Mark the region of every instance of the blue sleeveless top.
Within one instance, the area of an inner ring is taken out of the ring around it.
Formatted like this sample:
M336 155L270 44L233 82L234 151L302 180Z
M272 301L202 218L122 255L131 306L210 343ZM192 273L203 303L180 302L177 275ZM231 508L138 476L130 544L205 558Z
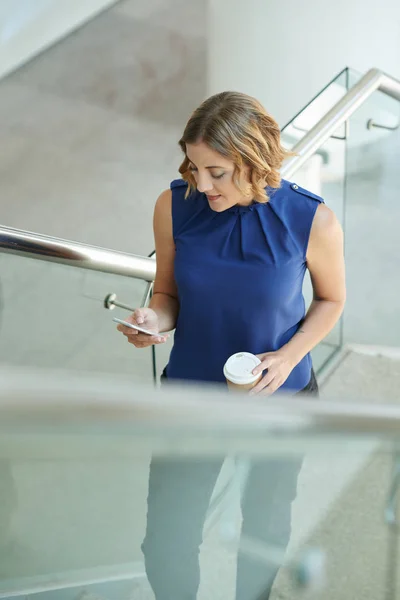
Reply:
M205 194L195 191L185 200L187 185L182 179L171 182L173 235L176 248L174 271L180 305L173 346L166 372L169 379L215 382L224 382L223 365L231 354L244 351L256 354L279 350L296 333L305 315L305 305L302 289L306 268L306 254L311 227L316 210L323 199L283 179L279 189L268 189L270 201L266 203L255 203L246 207L237 205L222 212L211 210ZM280 390L299 391L308 384L311 374L311 358L308 354L294 369Z

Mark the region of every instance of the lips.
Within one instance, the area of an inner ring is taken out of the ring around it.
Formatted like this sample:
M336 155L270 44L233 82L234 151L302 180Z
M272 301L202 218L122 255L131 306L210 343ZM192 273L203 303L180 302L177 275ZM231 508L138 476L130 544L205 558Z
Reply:
M207 195L208 200L211 202L213 202L219 199L220 197L220 195L215 196Z

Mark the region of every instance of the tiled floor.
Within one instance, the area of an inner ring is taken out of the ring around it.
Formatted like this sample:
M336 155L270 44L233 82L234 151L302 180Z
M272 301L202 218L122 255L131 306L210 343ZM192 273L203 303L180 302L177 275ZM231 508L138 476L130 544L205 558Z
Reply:
M2 137L0 164L2 199L1 224L146 255L152 248L152 210L157 196L176 175L180 157L177 142L186 119L205 95L205 1L154 0L144 3L133 0L124 0L92 21L0 83L0 130Z

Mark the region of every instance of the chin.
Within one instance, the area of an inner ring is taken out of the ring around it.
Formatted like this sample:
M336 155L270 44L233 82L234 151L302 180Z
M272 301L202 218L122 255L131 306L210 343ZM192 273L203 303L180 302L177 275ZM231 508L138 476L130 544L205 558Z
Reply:
M217 202L209 202L209 205L211 209L215 212L222 212L231 207L231 205L226 203L227 202L221 202L215 201Z

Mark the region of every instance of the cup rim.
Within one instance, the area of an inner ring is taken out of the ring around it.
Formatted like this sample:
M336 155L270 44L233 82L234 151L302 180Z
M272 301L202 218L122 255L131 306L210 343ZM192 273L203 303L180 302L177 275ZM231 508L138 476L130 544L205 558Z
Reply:
M250 373L238 376L233 374L228 371L229 363L235 356L242 355L253 359L254 363L254 368L261 363L260 359L253 354L248 352L237 352L229 357L226 362L223 370L225 378L231 383L238 385L247 385L255 382L261 375L261 373L255 375Z

